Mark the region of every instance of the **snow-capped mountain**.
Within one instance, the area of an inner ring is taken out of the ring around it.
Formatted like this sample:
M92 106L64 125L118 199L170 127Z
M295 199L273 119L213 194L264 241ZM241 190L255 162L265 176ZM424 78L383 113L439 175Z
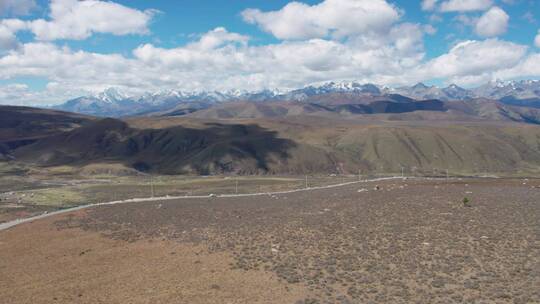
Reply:
M131 96L121 92L113 88L111 88L97 94L76 98L54 108L60 110L98 116L106 116L110 117L129 116L149 113L166 111L174 108L181 104L189 104L193 107L197 108L206 107L212 104L226 101L232 99L235 95L218 92L186 92L173 90L153 92L148 92L138 96Z
M507 82L501 81L493 81L472 90L475 95L485 97L487 98L500 99L511 96L517 99L525 99L540 98L540 80L523 80L521 81L511 81Z
M121 116L130 114L130 109L134 110L138 108L135 100L113 88L110 88L97 94L77 98L69 101L59 106L53 108L65 111L100 116Z
M310 97L320 95L338 93L352 93L364 95L378 96L382 94L381 88L376 85L372 84L362 84L353 81L349 82L332 82L316 84L307 86L303 88L291 91L283 95L284 99L300 101L308 99Z
M435 86L428 86L422 83L419 83L415 85L410 87L401 87L394 89L390 89L391 92L412 98L417 99L436 99L445 101L452 100L465 100L475 98L474 93L471 91L458 86L454 84L444 88L440 88Z
M104 102L112 103L127 99L130 97L126 94L122 93L122 92L115 88L109 88L104 91L97 94L95 97L100 100Z
M189 92L174 90L150 92L137 96L131 96L113 88L108 89L98 94L76 98L53 108L67 111L99 116L107 116L116 117L121 116L140 115L170 111L176 111L181 114L203 109L219 103L234 101L268 102L273 101L292 101L307 102L314 97L320 98L332 93L334 99L341 94L364 96L369 97L391 95L399 95L418 100L430 100L434 99L443 101L456 100L471 100L477 98L497 99L507 104L540 108L540 80L523 80L506 82L500 81L494 81L473 89L466 89L454 84L447 87L441 88L420 83L415 85L395 88L382 87L374 84L364 84L353 81L329 82L310 85L302 88L287 91L273 90L265 90L253 92L238 90L234 90L222 92L214 91L205 91Z

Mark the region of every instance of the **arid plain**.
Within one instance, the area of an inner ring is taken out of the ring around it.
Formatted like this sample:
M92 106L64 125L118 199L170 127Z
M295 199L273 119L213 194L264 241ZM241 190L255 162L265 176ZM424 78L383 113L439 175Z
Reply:
M335 188L249 197L214 197L127 204L92 208L25 224L0 232L0 258L2 301L8 303L384 303L538 303L540 278L540 181L532 179L394 179L385 181L358 183Z

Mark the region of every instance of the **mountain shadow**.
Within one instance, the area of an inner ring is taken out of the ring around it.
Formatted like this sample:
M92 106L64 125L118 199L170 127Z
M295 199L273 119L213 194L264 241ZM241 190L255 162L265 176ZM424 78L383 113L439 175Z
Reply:
M283 161L288 158L288 151L296 146L293 141L279 138L276 132L267 130L256 125L221 124L215 123L207 124L202 128L190 128L179 126L160 129L135 129L122 121L108 118L100 120L73 130L42 139L15 150L14 156L19 160L30 161L44 166L63 165L83 165L99 162L118 162L132 167L138 170L168 174L211 174L233 172L243 174L263 174L269 171L272 163Z

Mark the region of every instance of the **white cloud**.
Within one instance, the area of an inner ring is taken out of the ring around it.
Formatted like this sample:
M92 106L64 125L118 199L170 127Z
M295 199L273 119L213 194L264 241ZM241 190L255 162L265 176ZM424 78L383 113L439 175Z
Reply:
M513 43L494 39L489 39L484 41L466 41L459 43L455 46L447 53L432 60L425 64L420 70L421 77L425 79L440 78L449 78L453 79L458 83L464 83L459 79L466 79L483 75L490 75L499 70L510 68L520 63L525 57L527 51L527 47Z
M540 48L540 31L539 29L537 36L535 38L535 43L536 47Z
M427 24L428 25L424 25L424 32L428 34L429 35L435 35L437 32L437 27L436 29L433 25Z
M133 51L133 59L117 54L100 54L74 50L49 43L28 43L0 58L0 79L12 79L25 76L41 77L51 82L44 91L20 93L19 103L31 104L40 103L59 103L87 92L97 92L112 86L134 94L161 89L208 90L283 88L294 88L315 82L346 79L351 79L388 85L402 85L433 79L443 79L460 84L474 84L497 77L503 79L522 75L540 76L540 62L532 55L527 58L527 47L496 39L481 41L465 41L454 46L449 52L431 60L425 61L422 42L424 27L420 25L405 23L394 26L386 36L359 36L346 41L315 39L303 41L288 41L267 45L250 45L247 37L218 28L203 35L196 41L177 48L162 48L149 44L142 45ZM0 94L0 102L13 103L15 92L12 87L10 97Z
M133 51L133 59L117 54L100 54L74 50L49 43L28 43L0 58L0 79L7 80L27 76L43 78L56 85L60 92L57 102L65 101L65 92L98 91L113 86L129 92L139 93L146 90L173 89L194 90L207 89L211 90L281 88L293 88L313 82L341 79L355 79L385 83L396 80L395 75L405 75L404 71L419 64L423 58L423 26L405 23L395 26L386 36L361 37L348 43L321 39L283 42L276 44L256 46L249 45L247 37L218 28L203 35L196 41L177 48L160 48L150 44L142 45Z
M258 89L271 87L292 88L311 82L347 78L367 78L384 73L398 73L409 67L419 63L424 56L422 44L423 30L421 26L412 24L402 24L395 27L386 35L358 36L345 43L330 40L314 39L303 41L288 41L276 44L263 46L250 46L233 42L214 49L194 49L191 43L184 47L169 49L159 48L149 44L143 45L134 51L135 58L154 68L168 69L168 74L183 75L192 74L186 81L178 81L179 85L215 89L231 89L237 87L251 89Z
M532 24L536 24L537 21L534 14L530 11L528 11L524 13L521 18L525 20L529 23Z
M136 86L140 83L135 81L142 73L136 70L131 61L120 55L114 54L106 55L81 51L74 51L66 47L61 47L48 43L26 43L16 50L12 50L6 55L0 58L0 79L10 79L27 76L46 78L50 82L62 83L64 91L75 90L89 90L100 89L119 82L124 77L123 83Z
M35 34L37 39L47 41L62 39L74 39L79 40L88 38L94 33L108 33L117 35L136 34L144 34L149 32L148 25L152 18L155 12L151 10L141 11L124 6L113 2L93 0L80 1L76 0L51 0L50 9L50 20L40 19L28 22L27 27Z
M35 0L0 0L0 16L10 15L26 15L30 13L33 8L37 7Z
M219 27L201 36L200 40L195 43L189 45L194 48L205 50L213 49L221 46L229 42L236 42L245 45L249 41L249 37L235 33L230 33L224 27Z
M22 21L17 19L4 19L0 21L0 55L6 51L12 50L20 46L20 44L16 36L16 32L21 29L25 28L26 24Z
M5 27L9 30L13 32L18 32L16 31L22 30L26 28L26 22L23 21L19 19L3 19L1 20L0 21L0 25Z
M0 53L1 55L2 51L11 50L17 47L18 45L18 41L14 33L9 28L5 26L0 24Z
M494 73L493 79L506 79L530 77L540 77L540 53L535 53L530 55L518 64L507 69L500 70Z
M19 105L23 106L34 105L50 105L57 104L59 100L67 100L75 96L81 96L90 92L80 91L82 90L73 91L60 88L53 83L49 83L44 90L32 90L28 85L20 83L12 83L14 84L0 85L0 104Z
M510 18L505 11L498 7L493 7L482 15L476 24L475 31L479 36L484 37L494 37L503 34L507 31L508 23Z
M279 39L300 39L323 38L330 36L339 37L362 34L369 32L387 31L400 17L398 9L384 0L325 0L319 4L311 6L300 2L291 2L281 9L277 11L263 12L257 9L247 9L241 13L246 22L257 25L263 30L272 34Z
M478 11L482 11L487 9L491 7L494 1L491 0L448 0L440 4L440 10L444 12L461 12Z
M460 14L456 16L452 19L458 22L458 25L471 26L475 26L478 22L479 18L477 17L470 16L465 14Z
M439 23L443 21L443 19L440 15L436 14L433 14L429 16L429 21L432 23Z
M10 101L13 105L19 104L18 100L23 99L25 98L20 98L27 93L29 88L26 84L12 83L14 84L11 84L0 86L0 100L5 100Z
M422 0L421 5L422 10L426 11L430 11L434 10L438 1L439 0Z
M315 82L348 79L390 85L402 85L435 79L462 84L475 84L495 78L504 79L524 76L540 76L540 55L529 53L526 46L497 39L459 42L446 53L433 59L425 59L424 34L435 34L436 29L431 25L400 22L401 12L385 0L327 0L312 6L294 2L275 12L243 11L243 18L284 41L263 45L250 43L250 37L220 27L198 36L193 41L174 48L159 47L154 44L143 44L132 51L132 55L102 54L73 49L46 41L60 39L83 39L95 33L129 34L147 32L152 13L135 10L111 2L97 1L53 0L49 20L25 21L14 19L0 20L0 66L0 80L17 82L17 77L37 77L48 82L46 89L37 92L21 84L0 86L0 103L22 104L59 103L71 98L112 87L134 94L162 89L203 90L294 88ZM456 17L462 21L478 27L482 19L492 20L481 26L483 36L492 36L502 32L499 19L485 17L498 8L493 8L479 19ZM24 43L17 41L16 32L25 29L33 31L39 41ZM437 13L442 8L433 1ZM456 4L461 1L443 1Z

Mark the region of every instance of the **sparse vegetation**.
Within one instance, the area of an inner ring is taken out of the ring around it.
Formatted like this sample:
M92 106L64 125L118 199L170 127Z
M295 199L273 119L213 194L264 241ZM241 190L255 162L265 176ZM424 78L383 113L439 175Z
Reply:
M462 201L464 207L472 207L472 206L468 197L464 197Z
M126 296L123 301L136 297L145 302L175 302L180 288L190 288L185 294L193 294L196 286L176 283L188 280L191 274L179 270L178 256L190 261L196 271L196 276L207 274L213 279L203 281L203 289L191 303L222 303L221 293L234 288L245 291L245 285L228 283L236 272L260 282L262 273L271 274L281 291L301 289L299 294L284 292L287 296L294 295L294 299L283 300L277 292L272 298L272 303L472 303L482 302L505 303L517 294L520 299L519 303L537 303L540 299L536 291L539 279L531 262L540 252L534 244L538 210L539 193L530 189L540 181L534 180L525 185L519 180L495 179L437 180L399 180L368 183L369 195L358 195L358 185L284 195L234 198L192 199L106 206L87 210L84 214L49 219L52 232L47 235L55 242L54 251L20 250L30 263L21 268L21 256L0 250L0 261L6 260L5 271L26 272L36 266L41 270L25 276L13 276L16 290L8 292L7 299L24 297L32 292L56 294L61 282L69 281L74 288L61 289L75 294L82 291L98 300L111 289ZM87 271L88 276L71 276L49 264L31 260L31 255L61 256L65 251L68 247L70 253L58 263L74 262L78 273ZM455 212L455 206L446 203L455 199L455 193L474 192L474 201L489 201L480 212ZM95 284L123 272L128 278L135 272L149 280L137 286L152 287L155 293L139 291L129 279L113 285ZM165 256L150 258L144 263L113 263L118 260L140 261L144 250L130 249L155 244ZM45 239L43 229L31 235L23 228L13 230L12 240ZM231 258L209 267L208 260L222 254ZM249 301L235 301L239 295L232 295L228 300L240 303L268 303L268 298ZM159 259L158 275L148 275L157 269L144 266ZM75 233L82 236L76 245L67 246ZM57 280L40 280L43 273L56 275ZM101 243L88 243L89 236L99 236ZM188 249L184 256L177 248L173 250L171 244ZM41 283L31 290L24 286L35 281ZM113 251L125 246L132 246L129 250ZM78 254L92 248L82 259ZM74 279L92 283L84 286ZM108 270L96 275L101 266ZM168 282L175 282L175 288L169 288ZM378 184L381 191L371 191ZM21 240L22 247L30 242Z

